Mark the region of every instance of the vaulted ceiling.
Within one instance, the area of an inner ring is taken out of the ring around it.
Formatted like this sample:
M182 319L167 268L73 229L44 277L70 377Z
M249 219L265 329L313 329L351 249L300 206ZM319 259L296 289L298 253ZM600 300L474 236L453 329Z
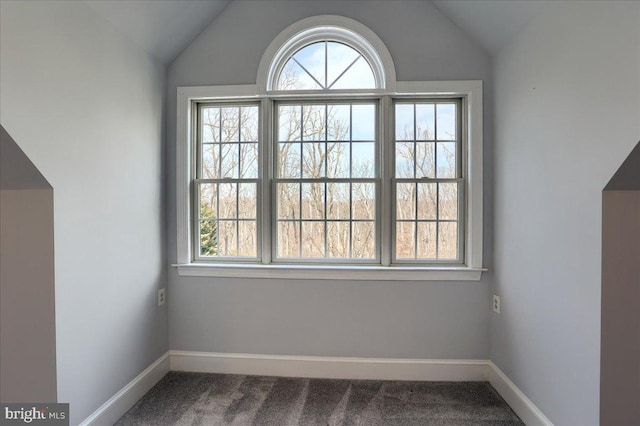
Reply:
M231 0L129 0L125 1L117 0L83 0L84 3L109 22L118 30L133 42L163 63L168 64L181 52L218 16Z
M232 0L83 0L85 4L99 14L133 42L163 63L171 63L224 9ZM544 6L547 1L485 0L433 0L434 5L489 53L494 55L512 39Z
M434 0L433 2L438 9L446 15L460 28L473 38L491 55L495 55L503 47L537 14L538 14L548 1L492 0Z

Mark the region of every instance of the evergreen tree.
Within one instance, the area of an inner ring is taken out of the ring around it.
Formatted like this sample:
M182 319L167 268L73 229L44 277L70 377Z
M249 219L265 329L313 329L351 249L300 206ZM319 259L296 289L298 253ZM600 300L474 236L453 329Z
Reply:
M216 256L218 251L218 241L217 222L214 220L200 220L200 251L202 256ZM202 203L201 205L200 218L211 218L216 216L208 204Z

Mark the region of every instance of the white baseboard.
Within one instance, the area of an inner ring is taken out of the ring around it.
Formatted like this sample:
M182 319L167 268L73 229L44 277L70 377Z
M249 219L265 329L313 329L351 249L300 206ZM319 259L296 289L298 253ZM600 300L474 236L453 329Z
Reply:
M519 388L491 361L467 359L456 360L442 359L427 360L423 359L407 359L328 357L269 355L180 351L171 350L163 355L82 422L79 426L111 426L123 415L167 373L173 371L291 377L386 380L439 381L489 381L527 426L554 426L551 422Z
M167 352L147 368L118 392L81 423L80 426L112 426L119 419L165 375L170 371L170 367L169 352Z
M170 351L171 371L179 371L293 377L349 379L444 381L487 381L488 360L439 360L330 357L294 356L243 354L176 351Z
M490 383L498 392L527 426L553 426L553 424L519 388L490 360L488 363L489 368L488 377Z

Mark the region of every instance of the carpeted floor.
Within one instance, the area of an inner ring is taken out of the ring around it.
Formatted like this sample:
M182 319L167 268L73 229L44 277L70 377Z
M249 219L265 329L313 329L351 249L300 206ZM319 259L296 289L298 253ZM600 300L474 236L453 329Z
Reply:
M386 425L410 426L419 425L524 425L488 382L416 382L310 379L170 372L115 424L119 426L130 425L263 425L274 426L297 425L361 425L365 426Z

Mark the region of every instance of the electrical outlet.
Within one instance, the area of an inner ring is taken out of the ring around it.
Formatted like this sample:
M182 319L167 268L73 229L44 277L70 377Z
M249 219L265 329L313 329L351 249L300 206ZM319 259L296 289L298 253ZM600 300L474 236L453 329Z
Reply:
M165 288L160 288L162 289L158 289L157 294L157 302L158 306L160 306L164 305L166 301Z
M496 295L493 295L493 311L498 314L500 314L501 309L500 308L500 297Z

